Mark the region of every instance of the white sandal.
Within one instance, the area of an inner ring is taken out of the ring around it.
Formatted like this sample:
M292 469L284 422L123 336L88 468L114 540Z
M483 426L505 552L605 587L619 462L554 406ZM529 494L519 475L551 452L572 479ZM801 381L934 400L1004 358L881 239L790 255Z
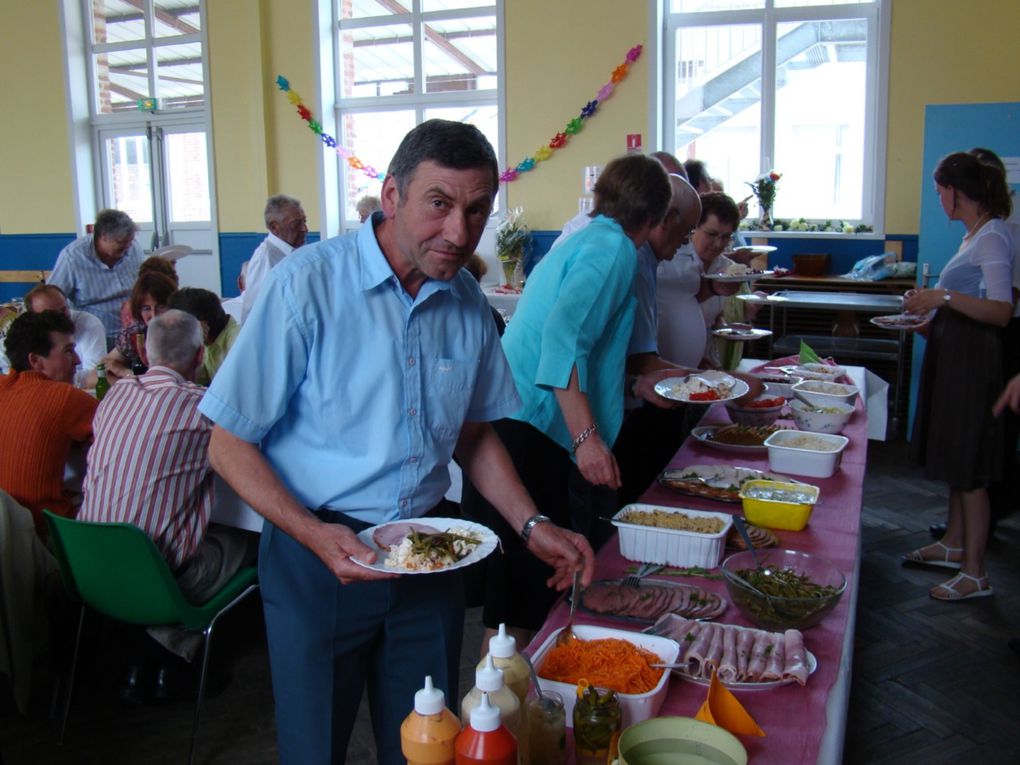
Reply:
M950 560L950 554L955 553L963 554L963 548L950 548L940 541L936 542L905 554L902 559L904 563L927 566L953 569L957 570L961 568L962 562L958 561ZM922 551L931 547L942 548L942 557L930 558L925 558Z
M961 572L947 582L940 584L931 589L929 593L932 598L943 601L955 601L994 595L993 589L988 583L988 576L976 577ZM963 580L967 580L976 586L975 590L963 595L957 588ZM935 593L941 589L946 591L949 595L939 595Z

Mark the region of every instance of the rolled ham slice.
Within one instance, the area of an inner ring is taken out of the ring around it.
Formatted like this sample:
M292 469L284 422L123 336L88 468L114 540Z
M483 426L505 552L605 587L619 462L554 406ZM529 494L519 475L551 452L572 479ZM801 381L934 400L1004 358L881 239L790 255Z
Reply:
M723 653L723 639L725 630L721 625L712 624L712 636L708 651L702 663L701 676L706 679L710 679L713 672L717 671L721 662Z
M742 682L749 681L749 675L748 668L750 663L756 632L753 630L744 629L738 631L736 648L737 652L737 679Z
M754 636L754 641L747 670L746 682L759 682L764 671L771 648L772 643L770 633L763 631L755 631Z
M688 672L695 677L704 676L703 672L705 659L709 654L709 650L713 637L715 624L703 624L684 656L684 661L688 662Z
M723 648L722 657L717 672L720 681L724 683L732 683L736 681L738 676L737 653L737 638L736 634L737 630L732 627L726 626L718 626L723 633Z
M806 684L809 673L802 633L794 629L789 629L784 633L785 663L782 675L783 679L793 678L801 686Z
M769 633L771 648L767 657L765 669L761 676L761 680L766 682L777 681L781 679L783 675L785 663L785 640L784 635L777 633Z
M374 543L382 550L387 550L391 547L399 544L413 531L425 533L437 533L438 529L423 524L410 522L403 522L389 524L375 529L372 536Z

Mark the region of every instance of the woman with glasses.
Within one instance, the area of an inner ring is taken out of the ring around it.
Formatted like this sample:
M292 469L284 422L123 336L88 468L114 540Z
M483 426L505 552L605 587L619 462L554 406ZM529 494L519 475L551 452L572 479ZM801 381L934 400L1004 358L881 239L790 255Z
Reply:
M682 248L674 259L660 264L658 275L657 298L659 321L658 338L660 355L680 365L692 368L720 365L718 359L712 359L708 344L709 330L724 311L724 301L737 292L739 285L718 283L705 278L705 274L723 272L734 263L724 255L741 217L736 204L728 195L717 192L701 194L702 210L700 222L692 235L689 248Z

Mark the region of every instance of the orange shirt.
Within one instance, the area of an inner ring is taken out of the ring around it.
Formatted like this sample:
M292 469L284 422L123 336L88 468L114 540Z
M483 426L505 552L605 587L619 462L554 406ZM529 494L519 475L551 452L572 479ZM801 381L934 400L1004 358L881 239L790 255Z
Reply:
M21 372L14 371L7 375L0 375L0 487L33 513L38 533L47 533L41 511L47 509L64 516L72 516L71 500L63 491L63 475L71 444L89 441L92 433L92 421L97 405L95 398L69 384L50 380L40 373L31 371Z

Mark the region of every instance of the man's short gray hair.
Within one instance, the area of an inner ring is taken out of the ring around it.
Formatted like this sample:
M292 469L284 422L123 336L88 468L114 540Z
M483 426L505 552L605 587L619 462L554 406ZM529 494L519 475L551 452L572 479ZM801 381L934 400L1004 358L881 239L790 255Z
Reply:
M301 202L297 199L288 195L283 194L279 194L270 197L267 201L264 213L265 226L268 228L272 222L281 222L289 208L302 208Z
M137 226L127 214L119 210L111 209L104 209L98 213L93 229L93 238L98 239L105 235L116 241L120 241L134 236L137 230Z
M156 365L168 367L182 373L187 372L198 351L203 345L203 333L200 321L190 314L176 309L170 309L152 319L148 326L145 346L150 366Z

